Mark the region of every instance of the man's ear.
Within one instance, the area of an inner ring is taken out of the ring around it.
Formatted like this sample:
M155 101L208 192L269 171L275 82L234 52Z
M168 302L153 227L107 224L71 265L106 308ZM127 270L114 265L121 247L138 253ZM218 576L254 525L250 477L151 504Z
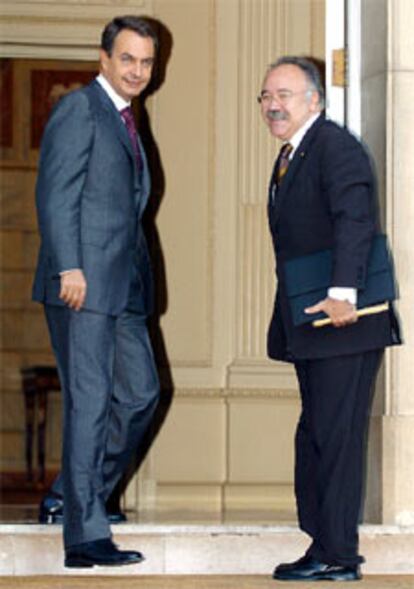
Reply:
M107 63L110 58L106 51L104 49L100 49L99 52L99 59L102 69L105 70L106 68Z
M310 110L315 113L321 110L320 107L320 101L319 94L316 90L314 91L313 91L310 97Z

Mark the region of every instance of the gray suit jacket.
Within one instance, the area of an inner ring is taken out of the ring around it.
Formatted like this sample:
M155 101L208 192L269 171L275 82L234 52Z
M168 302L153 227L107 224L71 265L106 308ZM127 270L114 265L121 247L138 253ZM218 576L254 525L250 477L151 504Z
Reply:
M87 292L84 309L116 315L126 308L145 314L150 313L152 306L152 277L147 247L141 224L141 218L149 196L150 182L145 153L140 143L143 167L138 171L128 133L118 111L99 83L93 81L90 85L69 94L58 102L47 124L42 141L36 197L41 243L33 290L33 300L55 305L63 304L59 298L60 280L59 273L67 269L82 268L87 281Z

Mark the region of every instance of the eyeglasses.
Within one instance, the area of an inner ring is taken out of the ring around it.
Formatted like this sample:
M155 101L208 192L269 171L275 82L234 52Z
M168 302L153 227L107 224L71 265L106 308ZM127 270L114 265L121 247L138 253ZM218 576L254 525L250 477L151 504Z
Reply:
M278 102L285 105L291 100L293 96L301 94L309 94L313 93L310 89L302 91L297 92L293 92L289 90L280 90L274 94L264 91L260 94L257 98L258 103L266 106L270 104L274 101Z

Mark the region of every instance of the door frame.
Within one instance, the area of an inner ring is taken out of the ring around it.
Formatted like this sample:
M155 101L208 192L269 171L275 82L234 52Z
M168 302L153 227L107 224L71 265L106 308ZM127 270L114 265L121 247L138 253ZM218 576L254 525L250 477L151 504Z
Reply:
M326 111L328 118L346 126L360 137L361 130L361 0L326 0L325 40L326 80ZM334 50L344 50L345 60L345 86L335 85L333 79L334 57Z

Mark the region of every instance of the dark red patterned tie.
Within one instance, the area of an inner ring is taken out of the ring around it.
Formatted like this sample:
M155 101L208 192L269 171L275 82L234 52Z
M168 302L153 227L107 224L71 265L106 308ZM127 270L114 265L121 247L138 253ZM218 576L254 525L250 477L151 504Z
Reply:
M134 116L130 105L120 111L121 116L126 126L127 131L130 138L133 149L136 159L138 169L140 169L142 161L138 144L137 132L135 124Z

